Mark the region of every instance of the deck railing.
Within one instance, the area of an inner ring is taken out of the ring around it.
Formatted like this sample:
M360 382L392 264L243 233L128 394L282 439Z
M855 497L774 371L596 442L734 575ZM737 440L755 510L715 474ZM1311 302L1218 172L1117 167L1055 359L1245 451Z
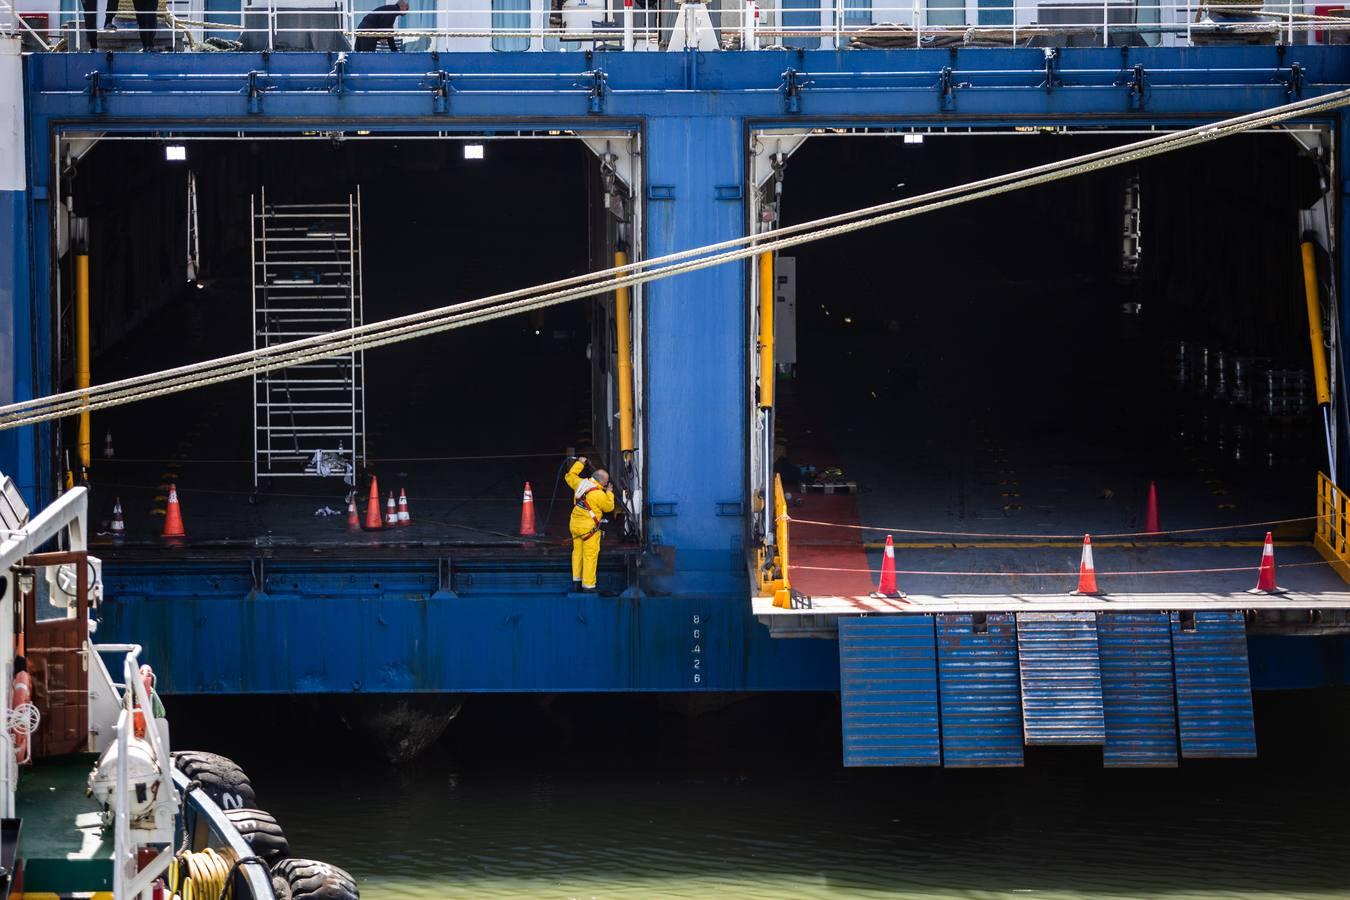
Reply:
M359 43L395 44L410 50L527 52L531 51L662 50L673 38L704 49L726 49L997 46L1188 46L1217 43L1350 43L1350 19L1311 0L934 0L819 0L819 4L783 8L782 0L719 0L680 21L673 0L645 0L625 7L624 0L593 0L584 7L553 8L552 0L415 0L393 28L363 28L362 19L381 0L143 0L157 5L156 40L162 49L351 50ZM34 49L88 50L92 40L83 23L92 22L102 49L139 49L134 0L0 0L0 29L22 34ZM111 17L117 27L111 32L101 30L104 20ZM109 46L130 39L131 47ZM685 27L690 20L704 29Z
M1317 522L1313 544L1342 579L1350 583L1350 495L1340 489L1326 474L1319 472L1317 484Z

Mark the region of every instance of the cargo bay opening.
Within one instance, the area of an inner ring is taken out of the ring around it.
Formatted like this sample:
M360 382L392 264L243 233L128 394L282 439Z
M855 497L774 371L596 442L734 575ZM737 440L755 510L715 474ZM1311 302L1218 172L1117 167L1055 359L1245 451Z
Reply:
M393 135L350 130L262 136L136 135L61 137L60 255L54 262L58 338L54 372L62 389L78 386L80 266L86 267L92 380L101 383L608 268L641 230L632 192L636 136L626 133L581 136L563 131ZM160 554L169 486L179 497L188 535L177 544L200 548L351 546L437 555L444 546L499 556L564 553L570 493L559 477L569 448L608 468L640 510L640 465L620 448L615 297L607 294L389 345L91 414L88 462L97 530L127 556ZM381 515L387 498L406 491L413 527L349 532L347 494L354 490L360 520L366 520L370 474L378 478ZM80 424L73 418L55 428L52 478L82 471ZM538 536L521 538L522 488L532 486ZM612 546L635 537L641 522L619 515L608 531ZM626 349L637 373L633 407L641 410L641 328ZM114 507L119 499L125 532L113 532ZM565 561L556 573L559 586L569 583Z
M1337 444L1344 419L1337 317L1330 275L1326 131L1310 127L1254 133L934 212L785 251L774 261L773 410L755 409L751 465L760 515L755 536L771 548L760 562L761 594L772 585L772 475L784 479L791 525L791 587L809 596L864 597L876 589L883 541L894 535L901 591L928 597L1067 594L1074 587L1083 533L1098 535L1095 561L1105 592L1237 592L1252 587L1266 530L1281 544L1281 586L1331 592L1345 587L1311 546L1319 471L1328 471L1328 449L1313 371L1301 244L1311 242L1329 367L1331 442ZM758 186L750 226L761 232L1129 143L1145 133L1027 127L1013 131L936 132L856 129L752 134L752 169ZM1150 485L1156 485L1161 534L1147 534ZM764 373L754 364L747 376L762 399ZM752 335L759 332L761 302L751 302ZM1188 569L1175 575L1122 574Z

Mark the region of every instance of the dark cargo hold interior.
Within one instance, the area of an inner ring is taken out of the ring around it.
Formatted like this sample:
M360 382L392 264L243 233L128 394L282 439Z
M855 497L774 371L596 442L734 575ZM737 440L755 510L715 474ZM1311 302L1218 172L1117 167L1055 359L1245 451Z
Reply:
M1290 136L1263 132L930 213L795 249L798 352L795 367L779 356L778 471L837 468L834 480L858 483L857 495L806 498L795 517L881 526L873 531L801 526L794 562L846 569L839 554L807 547L869 543L875 572L877 543L889 532L902 544L901 569L1019 572L1073 571L1083 533L1112 537L1129 546L1098 552L1097 566L1120 571L1257 565L1250 548L1173 553L1173 544L1259 543L1269 529L1279 538L1306 540L1312 531L1317 470L1326 468L1326 449L1313 387L1301 261L1299 207L1317 199L1317 171ZM784 226L1137 140L1130 135L1031 133L996 135L930 135L918 144L893 135L810 138L787 162L783 191ZM920 593L1066 591L1065 578L915 575L906 587ZM1250 587L1251 572L1115 580L1112 585L1152 591ZM854 594L868 587L867 573L803 572L808 592ZM1129 180L1137 178L1138 254L1128 262L1123 241ZM1063 549L978 547L954 556L953 546L1010 540L1023 535L1063 542ZM1163 535L1143 536L1149 483L1156 483ZM1337 586L1335 576L1311 566L1288 579ZM1174 533L1178 530L1272 521L1239 529ZM849 190L825 190L847 171Z
M592 271L610 264L616 225L602 207L599 164L578 140L486 140L482 159L466 159L464 140L292 138L278 140L188 141L185 162L167 162L163 140L101 141L79 164L67 183L78 215L89 217L93 383L251 349L250 198L265 189L268 204L345 202L359 190L363 321L370 322ZM367 471L378 476L381 498L406 489L414 527L381 533L346 532L347 486L341 477L264 478L255 492L253 480L253 385L248 378L93 414L94 527L106 536L115 499L120 498L126 518L125 547L157 547L168 483L176 483L187 528L186 544L201 548L339 544L476 545L545 550L560 541L522 541L519 532L523 485L532 483L540 531L555 537L565 536L569 493L558 477L564 451L573 447L608 464L610 354L609 297L580 301L371 350L365 354L366 461L354 475L359 515L366 517ZM195 175L200 234L199 272L189 281L186 250L189 170ZM75 455L75 424L66 422L57 472ZM62 381L72 383L70 334L62 334ZM71 279L63 272L63 304L71 304ZM103 445L111 432L115 456L106 460Z

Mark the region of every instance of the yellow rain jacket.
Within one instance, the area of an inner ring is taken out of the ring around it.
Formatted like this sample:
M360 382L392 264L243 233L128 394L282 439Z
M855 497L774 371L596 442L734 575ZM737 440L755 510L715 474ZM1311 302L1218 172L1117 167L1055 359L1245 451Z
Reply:
M580 582L584 589L594 589L596 584L601 535L598 525L605 514L613 512L615 505L614 496L610 488L601 486L591 478L582 478L580 474L585 465L585 460L577 460L565 476L566 483L574 492L574 504L569 521L569 530L573 539L572 574L574 582Z

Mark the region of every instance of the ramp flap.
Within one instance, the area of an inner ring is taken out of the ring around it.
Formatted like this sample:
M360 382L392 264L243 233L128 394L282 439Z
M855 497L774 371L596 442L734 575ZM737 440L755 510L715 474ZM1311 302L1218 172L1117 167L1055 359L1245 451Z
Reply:
M1095 612L1017 613L1016 625L1020 678L1023 728L1026 745L1102 745L1105 740L1102 687Z
M1245 625L1242 611L1197 611L1193 613L1171 612L1170 619L1176 686L1176 703L1182 755L1188 758L1256 757L1255 733Z
M930 616L904 617L888 617L839 619L839 640L844 766L939 766L941 761L934 624Z
M938 665L942 722L942 745L945 764L950 767L1019 766L1023 764L1023 749L1016 627L1013 613L937 615Z
M1171 630L1167 613L1100 613L1097 633L1100 661L1105 726L1104 765L1111 767L1175 767L1178 761Z

